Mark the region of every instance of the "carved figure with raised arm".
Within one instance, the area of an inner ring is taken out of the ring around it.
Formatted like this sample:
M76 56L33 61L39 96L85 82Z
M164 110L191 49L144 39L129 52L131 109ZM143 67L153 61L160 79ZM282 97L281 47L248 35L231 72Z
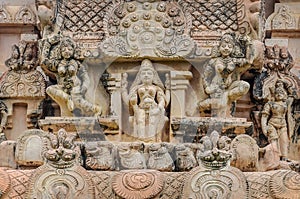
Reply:
M240 75L248 69L253 61L253 57L252 46L250 39L246 36L236 39L233 35L229 34L224 34L221 40L219 45L215 49L213 58L205 65L204 76L203 78L204 90L208 97L208 98L203 100L198 103L200 112L207 110L211 110L212 116L217 117L225 117L231 116L231 105L238 99L248 92L250 85L249 83L240 79ZM244 49L242 48L242 44L244 44Z
M77 111L80 114L97 115L101 114L101 108L85 99L85 95L90 83L88 74L86 66L79 61L76 57L75 53L76 45L72 39L67 37L62 37L59 35L51 35L44 43L42 58L42 63L44 70L53 72L57 80L57 84L49 86L47 90L48 95L53 99L60 105L61 111L61 116L72 116L73 114L77 115Z

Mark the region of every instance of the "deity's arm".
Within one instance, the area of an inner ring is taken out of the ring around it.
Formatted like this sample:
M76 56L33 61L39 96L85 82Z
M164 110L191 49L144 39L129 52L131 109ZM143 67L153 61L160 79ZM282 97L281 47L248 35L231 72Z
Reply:
M262 131L265 136L267 136L267 130L268 122L268 118L271 112L271 107L269 102L267 102L264 106L262 111L261 114L261 125Z
M165 92L166 100L166 105L165 105L166 107L169 103L170 101L171 91L170 93L171 87L170 77L168 73L164 76L166 76L165 86L166 90Z
M78 60L77 63L79 66L79 68L78 75L81 81L81 91L83 95L85 94L90 84L90 82L87 70L87 66L83 64L81 64Z
M158 103L159 108L164 109L164 108L166 105L166 97L163 90L159 87L157 87L157 92L156 99Z
M216 59L218 58L215 58L211 60L205 66L204 74L203 79L203 84L205 91L205 93L209 95L215 92L217 89L216 85L212 84L211 85L212 80L216 75L216 71L215 71L213 66L216 64Z
M134 111L138 108L138 96L137 89L139 88L135 87L131 89L129 95L129 105L133 107Z
M121 94L122 98L126 105L129 105L129 96L127 91L128 81L127 82L128 75L129 74L125 73L123 75L122 73L121 84Z

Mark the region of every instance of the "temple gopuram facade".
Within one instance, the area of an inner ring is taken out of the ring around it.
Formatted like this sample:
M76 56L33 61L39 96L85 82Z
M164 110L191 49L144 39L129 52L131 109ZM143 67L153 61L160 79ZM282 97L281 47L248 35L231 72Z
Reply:
M0 199L6 199L300 199L300 0L0 0Z

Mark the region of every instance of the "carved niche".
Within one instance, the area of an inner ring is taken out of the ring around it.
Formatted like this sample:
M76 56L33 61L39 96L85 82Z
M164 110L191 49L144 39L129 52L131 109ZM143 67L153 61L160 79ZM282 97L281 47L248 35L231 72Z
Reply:
M18 165L31 166L40 166L44 163L43 162L42 152L46 150L50 145L50 138L47 133L41 130L35 129L31 129L33 130L28 130L22 133L22 135L18 138L16 148L16 160L18 164Z
M15 16L15 20L17 23L28 24L35 24L36 22L36 18L35 14L31 9L31 8L27 6L24 6L20 8L17 12Z
M148 170L147 171L143 170L138 170L136 171L122 171L114 176L112 180L112 187L118 196L128 199L146 199L153 198L157 195L163 190L164 182L164 175L158 171Z
M271 15L269 17L266 22L266 29L269 30L278 30L282 29L286 30L291 29L298 29L296 22L297 21L296 16L291 10L290 6L287 4L275 4L275 12Z
M46 162L43 166L38 167L35 172L30 179L26 195L27 198L76 198L80 199L87 198L95 198L95 193L94 186L92 182L89 174L84 168L80 166L79 159L80 151L79 146L74 145L74 140L77 135L69 134L63 129L60 129L57 135L51 135L51 147L43 152Z
M160 57L184 57L190 54L194 48L195 44L188 34L189 29L189 25L191 22L190 18L186 17L185 14L181 8L176 2L162 1L135 1L127 2L123 0L114 4L109 12L104 22L104 27L106 38L101 44L101 48L104 53L109 56L116 57L120 56L125 57L147 56Z

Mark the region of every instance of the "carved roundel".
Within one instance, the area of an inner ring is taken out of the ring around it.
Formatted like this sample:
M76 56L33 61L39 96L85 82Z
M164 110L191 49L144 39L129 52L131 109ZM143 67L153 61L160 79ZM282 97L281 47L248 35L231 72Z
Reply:
M151 198L155 196L161 192L163 187L164 183L163 175L160 174L160 172L151 170L152 171L139 170L141 171L123 171L113 177L112 182L112 186L117 195L127 199L146 199Z

